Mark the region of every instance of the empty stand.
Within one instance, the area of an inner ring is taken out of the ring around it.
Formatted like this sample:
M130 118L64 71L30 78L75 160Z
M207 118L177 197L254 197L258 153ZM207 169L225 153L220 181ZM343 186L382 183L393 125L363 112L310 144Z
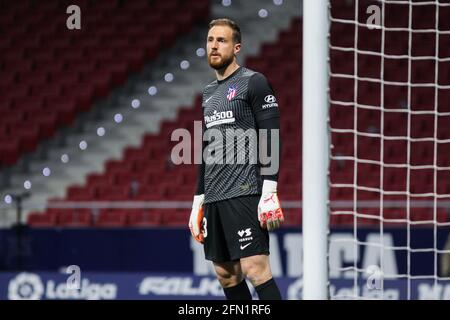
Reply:
M1 38L0 71L2 75L0 82L0 128L0 167L15 165L23 154L35 151L38 144L44 139L51 138L58 129L72 124L79 113L90 111L94 101L107 95L116 87L124 83L129 75L141 69L148 62L155 58L161 50L172 45L177 37L189 31L196 21L204 20L208 15L209 1L203 0L188 3L184 1L171 1L167 2L142 0L130 1L77 1L83 14L81 30L67 30L66 25L66 9L71 1L49 1L37 4L30 0L16 2L10 1L2 5L3 13L0 20L0 29L8 31Z
M192 132L193 120L202 120L199 96L194 107L181 109L174 121L163 121L159 134L143 136L141 145L124 150L122 159L105 162L105 173L88 175L85 185L69 187L65 199L73 201L90 200L125 201L131 200L146 201L192 201L198 171L194 165L174 166L170 159L170 152L173 145L167 138L174 128L186 128ZM38 132L44 136L51 135L61 121L69 123L76 112L89 110L88 104L96 97L105 94L112 86L120 84L129 73L140 66L145 59L153 57L158 46L170 45L177 31L165 24L161 43L146 35L142 43L132 42L136 37L144 35L145 28L138 25L130 29L130 42L124 38L105 44L105 36L122 28L112 31L104 24L98 34L72 39L83 44L83 49L67 58L67 65L75 67L80 56L89 55L97 62L80 71L78 77L64 76L62 88L46 91L48 95L41 104L44 109L48 103L56 103L59 94L67 93L67 88L75 85L82 98L73 93L73 99L81 99L65 109L66 113L62 115L63 107L58 108L56 119L40 119ZM300 19L293 19L290 29L280 32L277 42L263 45L260 55L247 58L245 65L266 75L274 88L280 104L281 119L282 155L279 182L280 201L300 201L302 193L301 178L301 120L301 55L302 45ZM385 85L383 99L386 110L382 118L380 111L358 109L358 122L354 122L354 108L330 104L330 123L333 128L353 129L355 124L360 132L380 133L382 119L385 136L406 137L407 114L400 109L406 102L406 87ZM413 194L432 192L433 177L428 170L412 170L410 185L406 185L406 168L384 168L382 186L379 165L358 164L358 175L354 175L355 161L332 161L330 165L330 178L333 183L345 183L393 191L409 191ZM406 164L407 139L385 140L382 147L380 140L366 137L355 137L351 134L331 135L331 155L345 155L392 164ZM149 226L187 226L190 209L168 209L162 210L146 209L100 210L97 219L88 220L98 227ZM353 101L366 105L380 106L380 85L363 85L357 97L353 96L354 80L330 79L330 99ZM9 151L3 154L3 163L14 163L23 150L32 148L34 131L30 130L29 136L0 146ZM412 143L410 147L410 165L433 164L433 147L426 143ZM330 65L332 73L354 73L353 55L330 51ZM411 137L432 137L436 128L430 124L429 117L420 115L411 117ZM335 45L352 46L355 31L339 24L331 27L331 38ZM395 61L386 61L384 75L392 81L403 81L405 64ZM429 110L432 93L428 90L416 90L412 95L412 106L418 110ZM380 209L359 207L357 212L370 217L357 217L357 223L369 226L379 225ZM379 60L361 57L358 73L379 78ZM399 225L398 221L406 218L404 209L383 208L383 216L386 225ZM349 188L330 188L330 201L353 201L354 190ZM404 36L400 33L394 37L387 37L386 42L391 54L404 53ZM159 16L145 7L141 1L132 2L125 11L142 10L148 14L147 26L159 21ZM28 223L35 225L63 224L64 219L51 220L48 210L43 216L31 215ZM97 61L102 55L91 50L104 44L102 51L106 56L118 48L133 48L136 54L124 53L120 56L108 56L105 62ZM301 209L284 209L287 226L301 225ZM5 104L14 106L18 95L23 98L23 92L32 97L33 87L17 87ZM437 162L441 165L450 166L448 144L440 144ZM331 215L331 225L353 225L353 215ZM430 219L430 209L410 211L411 221L425 221ZM412 76L414 80L423 79L430 65L414 64ZM438 193L449 193L450 179L446 174L438 179ZM380 200L380 195L374 192L358 192L358 200ZM442 139L449 139L444 122L439 122L437 130ZM439 98L439 108L448 108L450 97L444 93ZM47 77L35 75L37 80L51 82L53 74L57 75L59 71L54 69ZM440 208L437 214L439 222L448 221L448 213ZM363 40L361 47L372 51L376 45ZM160 2L160 10L175 10L169 3ZM9 79L17 80L21 73L17 70L8 74ZM426 54L428 39L420 38L424 45L419 54ZM337 5L343 17L349 13L347 7ZM60 40L55 43L54 48L64 47L70 44ZM18 116L11 116L9 123L24 121ZM191 20L183 16L179 23L184 26ZM126 25L128 14L117 20ZM93 91L83 84L85 80L92 84ZM28 64L23 64L21 72L28 72ZM402 20L406 13L400 13L397 19ZM359 149L354 148L355 138ZM47 59L44 53L39 59ZM446 72L442 79L448 79ZM24 105L31 103L22 100ZM199 5L199 12L204 9Z

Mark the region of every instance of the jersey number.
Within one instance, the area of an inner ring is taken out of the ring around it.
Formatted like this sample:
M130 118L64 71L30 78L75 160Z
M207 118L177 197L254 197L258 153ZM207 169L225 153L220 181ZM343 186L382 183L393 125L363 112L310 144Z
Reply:
M206 217L203 217L202 224L203 224L202 226L204 239L205 238L207 237L207 221Z

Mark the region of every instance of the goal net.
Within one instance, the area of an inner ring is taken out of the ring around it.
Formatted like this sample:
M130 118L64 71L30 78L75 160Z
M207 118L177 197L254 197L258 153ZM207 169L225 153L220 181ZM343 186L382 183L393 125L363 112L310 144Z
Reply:
M329 268L330 299L450 299L450 112L450 1L396 1L334 0L329 2L329 64L330 202Z

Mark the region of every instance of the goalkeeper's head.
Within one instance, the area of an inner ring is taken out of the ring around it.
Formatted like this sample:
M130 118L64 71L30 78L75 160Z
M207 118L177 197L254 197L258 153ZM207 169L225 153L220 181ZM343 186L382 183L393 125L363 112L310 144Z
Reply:
M232 62L236 60L236 55L240 52L241 46L241 34L239 26L232 20L225 18L212 20L209 25L209 29L207 39L207 56L209 65L216 70L222 70L227 68Z

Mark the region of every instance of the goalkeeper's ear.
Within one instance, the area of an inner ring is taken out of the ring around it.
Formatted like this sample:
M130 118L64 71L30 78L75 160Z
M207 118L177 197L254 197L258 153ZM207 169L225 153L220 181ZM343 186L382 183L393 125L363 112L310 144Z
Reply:
M236 56L240 53L241 49L241 43L235 43L234 46L234 55Z

